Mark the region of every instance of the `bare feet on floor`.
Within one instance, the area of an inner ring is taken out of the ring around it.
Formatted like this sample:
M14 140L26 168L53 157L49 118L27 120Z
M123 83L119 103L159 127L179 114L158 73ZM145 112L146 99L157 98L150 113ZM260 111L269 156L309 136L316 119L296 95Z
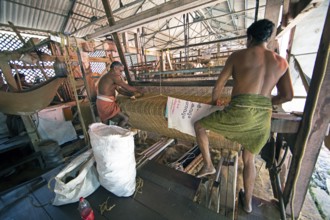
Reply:
M215 173L216 173L216 169L214 167L210 168L203 167L196 176L197 178L201 178L207 176L207 175L211 175Z
M241 189L239 193L239 199L241 203L242 207L243 205L243 209L246 213L250 214L252 211L252 205L246 204L245 199L245 194L243 190Z

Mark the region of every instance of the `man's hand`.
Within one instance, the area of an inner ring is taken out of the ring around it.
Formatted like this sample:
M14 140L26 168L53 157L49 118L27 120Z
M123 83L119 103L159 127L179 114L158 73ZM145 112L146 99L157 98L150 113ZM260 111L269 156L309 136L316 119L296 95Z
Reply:
M139 88L138 90L138 94L139 92L141 95L145 95L143 94L146 93L146 89L144 88Z
M218 106L225 106L227 104L225 100L223 99L217 99L215 105Z

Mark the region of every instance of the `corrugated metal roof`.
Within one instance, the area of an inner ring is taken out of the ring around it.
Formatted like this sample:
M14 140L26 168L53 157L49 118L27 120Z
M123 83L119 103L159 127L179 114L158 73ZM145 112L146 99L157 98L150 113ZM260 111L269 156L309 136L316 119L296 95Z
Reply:
M189 44L193 44L220 39L244 35L247 26L253 22L255 10L255 1L250 0L242 1L227 0L215 5L184 13L162 19L158 19L153 22L144 25L145 29L145 33L141 36L145 48L156 46L162 48L181 46L184 45L185 36L183 15L189 16L189 36ZM41 30L55 32L63 32L78 37L82 37L94 33L99 30L108 25L103 5L101 0L18 0L2 0L0 4L0 24L7 25L9 20L19 27L26 27L32 30ZM159 5L171 2L164 0L111 0L110 3L114 16L115 22L142 13ZM267 0L261 0L258 17L261 18L264 16L264 6ZM9 29L8 26L1 26L0 29ZM137 27L128 31L137 32Z
M56 32L60 31L66 16L68 13L68 6L71 2L69 0L57 1L51 1L47 0L41 1L35 0L31 0L11 1L5 0L1 2L1 11L0 22L3 24L8 24L8 20L14 23L14 25L31 28L43 30L47 30Z

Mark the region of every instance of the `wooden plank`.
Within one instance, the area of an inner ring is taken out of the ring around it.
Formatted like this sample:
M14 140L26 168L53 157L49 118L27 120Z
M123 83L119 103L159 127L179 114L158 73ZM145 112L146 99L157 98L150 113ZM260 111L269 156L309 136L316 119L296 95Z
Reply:
M0 170L0 176L5 175L3 174L10 173L8 172L14 169L14 168L24 164L33 160L38 159L40 162L41 160L41 152L39 151L35 153L33 153L27 156L20 159L17 159L14 164L10 164L4 169ZM40 164L42 167L41 161Z
M284 113L277 113L273 112L272 117L271 126L271 130L272 132L281 133L297 133L300 125L301 123L302 117Z
M8 138L6 142L2 142L0 145L0 153L3 153L10 150L24 146L28 146L30 142L28 135L23 135L25 136L17 136L9 139Z
M198 0L172 0L172 1L161 4L142 12L132 16L117 21L115 25L108 26L101 28L93 33L86 36L86 39L92 39L100 37L110 33L121 32L138 27L157 20L168 17L174 16L181 13L187 12L193 10L197 10L198 8L211 6L224 1L225 0L206 0L202 1Z
M321 4L322 0L313 0L308 3L307 6L300 10L299 13L293 20L289 21L289 24L283 29L278 33L277 34L276 39L278 39L282 37L286 32L290 30L302 21L303 21L306 16L310 14L310 12L311 12Z
M265 18L273 22L275 25L273 32L270 38L269 39L268 47L269 49L274 51L276 49L276 45L277 45L275 41L276 32L278 24L278 21L282 3L282 1L274 0L267 0L265 11Z
M191 175L175 170L164 165L159 164L151 160L144 166L138 170L138 176L145 180L145 179L150 181L178 194L192 200L194 198L195 194L200 182L200 180Z
M169 190L153 183L145 179L143 183L142 193L136 195L135 199L147 207L155 211L167 219L175 220L205 219L229 219L205 208L195 203L191 200L181 196L173 191L169 191Z
M131 85L131 78L129 72L128 66L126 60L124 51L121 43L117 32L113 32L115 33L112 33L113 39L116 45L117 49L121 62L124 66L126 79L129 85L130 83ZM102 0L103 5L108 19L109 27L114 26L116 24L114 19L112 10L110 4L108 0Z
M330 36L330 10L328 6L328 10L320 43L316 59L310 86L306 101L302 123L299 130L293 153L293 158L288 175L288 179L284 191L284 198L287 205L287 212L294 215L295 219L299 216L306 196L310 180L326 133L330 119L330 101L329 97L330 91L330 65L329 61L330 51L330 44L329 46ZM290 205L293 200L294 204L294 213L291 213Z

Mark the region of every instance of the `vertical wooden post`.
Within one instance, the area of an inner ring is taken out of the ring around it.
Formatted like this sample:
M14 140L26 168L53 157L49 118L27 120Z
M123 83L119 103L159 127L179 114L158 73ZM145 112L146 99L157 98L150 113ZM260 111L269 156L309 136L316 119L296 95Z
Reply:
M268 0L266 5L265 12L265 18L273 22L275 25L273 32L269 40L268 47L269 49L274 51L276 49L276 45L277 45L275 37L276 37L276 33L278 22L280 12L282 1L274 0Z
M143 44L141 48L142 48L142 64L143 62L146 66L147 60L145 52L145 48ZM142 33L143 37L145 33L145 29L143 26L142 28ZM144 41L143 43L145 43Z
M161 51L161 71L165 71L166 67L165 69L164 54L164 53L165 52Z
M137 63L140 63L141 61L141 50L140 43L138 39L138 34L135 33L134 36L134 38L136 50ZM139 28L138 31L139 33Z
M117 47L117 49L121 62L124 66L125 73L128 84L132 84L131 82L131 78L130 76L128 67L123 49L117 32L113 33L112 32L113 39ZM103 5L105 10L109 25L110 26L111 26L115 25L115 21L114 19L112 10L110 4L108 0L102 0Z
M330 9L328 8L326 19L319 47L316 59L310 86L307 96L303 118L296 140L293 152L294 157L293 157L288 176L288 179L284 191L284 199L287 206L287 212L297 218L299 215L303 206L311 177L327 130L330 119L330 101L329 97L330 91L330 64L329 60L330 52L330 47L329 43L330 39L330 29L328 28L330 24ZM294 213L291 213L291 204L293 200Z
M164 52L166 53L166 59L169 65L170 70L174 70L173 69L171 61L170 55L168 51Z
M129 52L128 37L127 32L123 32L122 35L122 39L124 48L126 53L130 53Z

